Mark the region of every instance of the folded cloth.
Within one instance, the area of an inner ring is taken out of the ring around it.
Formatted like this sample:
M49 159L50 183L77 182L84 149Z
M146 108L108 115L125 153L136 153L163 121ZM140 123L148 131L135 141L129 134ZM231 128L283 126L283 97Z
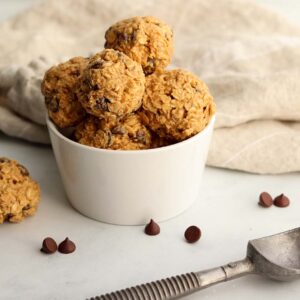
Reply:
M51 65L77 55L85 56L102 49L104 42L104 32L115 21L137 15L154 15L168 22L174 28L175 48L173 66L190 70L206 81L217 103L217 120L208 160L209 165L218 167L235 169L257 173L279 173L300 171L300 27L294 25L281 16L249 0L220 0L216 1L198 0L177 0L171 1L149 0L85 0L67 0L61 1L49 0L0 25L0 96L0 130L8 134L36 142L48 143L49 139L45 127L45 110L40 89L40 83L44 72Z

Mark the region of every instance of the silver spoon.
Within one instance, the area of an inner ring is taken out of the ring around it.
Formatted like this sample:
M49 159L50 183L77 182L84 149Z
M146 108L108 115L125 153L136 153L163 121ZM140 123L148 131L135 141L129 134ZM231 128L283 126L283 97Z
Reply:
M223 266L203 271L189 273L152 282L110 293L92 298L89 300L155 300L176 299L190 294L218 283L234 279L249 274L260 274L279 281L289 281L300 278L300 227L285 232L270 236L249 241L247 249L247 255L245 259L230 263Z

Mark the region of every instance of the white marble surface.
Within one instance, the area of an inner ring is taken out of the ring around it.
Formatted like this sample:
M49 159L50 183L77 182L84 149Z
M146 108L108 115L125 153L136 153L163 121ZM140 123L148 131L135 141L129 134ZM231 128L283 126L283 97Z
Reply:
M40 182L42 190L42 201L38 212L35 217L29 218L20 224L5 224L0 226L0 300L15 299L81 299L146 281L181 273L209 268L241 258L245 255L247 240L271 234L299 226L300 194L300 173L275 176L261 176L209 168L205 171L202 196L190 210L178 217L161 224L161 235L154 237L144 236L142 227L126 227L103 224L89 219L74 211L67 202L51 149L6 137L0 133L0 156L14 157L29 168L34 178ZM229 300L236 299L277 299L299 300L300 282L278 283L256 276L251 276L213 287L185 299ZM71 255L56 254L51 256L42 255L39 251L41 241L46 236L51 236L59 242L68 236L76 242L78 249ZM291 206L285 209L276 208L262 209L256 204L258 195L264 189L275 195L284 192L291 198ZM258 2L272 4L275 9L282 9L287 15L295 20L300 16L300 6L297 0L293 1L277 0L272 1L262 0ZM4 19L34 2L39 1L25 0L0 1L0 19ZM197 244L189 245L183 239L183 233L186 227L192 224L200 225L204 236Z

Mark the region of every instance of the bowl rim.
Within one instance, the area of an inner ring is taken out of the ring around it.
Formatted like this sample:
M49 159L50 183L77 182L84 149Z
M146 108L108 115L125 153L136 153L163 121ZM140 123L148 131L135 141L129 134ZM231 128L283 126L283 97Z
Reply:
M59 139L64 141L72 146L81 148L90 151L95 151L101 153L117 154L121 154L130 155L139 153L140 154L145 154L149 153L162 152L182 147L193 142L202 136L203 136L213 127L215 122L216 114L214 114L211 118L209 122L204 129L195 135L183 141L170 145L151 149L133 150L120 150L106 149L98 148L78 143L72 140L65 136L57 129L56 125L52 122L47 115L46 120L47 126L49 131L53 132ZM52 139L51 142L52 144Z

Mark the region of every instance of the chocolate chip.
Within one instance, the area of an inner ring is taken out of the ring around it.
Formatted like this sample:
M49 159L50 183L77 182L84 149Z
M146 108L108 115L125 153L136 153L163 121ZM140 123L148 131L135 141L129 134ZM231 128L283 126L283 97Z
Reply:
M28 203L26 206L21 209L24 211L29 210L31 207L30 203L29 205Z
M147 62L147 63L153 67L155 66L156 60L157 59L148 57Z
M118 32L117 35L118 40L128 42L132 40L133 38L133 36L129 34L121 32Z
M96 61L92 64L90 66L91 69L100 69L102 67L103 63L103 61L101 60L97 61Z
M152 236L157 235L160 233L160 228L158 224L151 219L149 223L145 226L144 232L148 235Z
M141 143L145 143L145 132L141 130L138 130L135 137L132 139L136 142Z
M20 164L17 164L18 167L20 171L21 175L25 176L29 176L29 170L28 172L27 168Z
M54 113L58 112L59 110L59 103L57 99L56 98L52 98L50 102L49 102L47 106L50 111Z
M0 159L0 163L9 162L9 159L4 157L1 157Z
M45 96L45 103L47 106L47 108L50 103L52 99L51 97L47 96Z
M100 99L96 99L96 103L94 107L97 109L99 109L103 111L109 111L108 103L109 104L112 102L109 99L105 98L98 98Z
M185 238L188 243L194 243L198 241L200 239L201 235L201 231L198 227L193 225L187 228L184 234Z
M79 75L80 77L80 70L73 70L70 74L70 75L78 77Z
M290 202L289 198L287 197L283 194L280 195L276 197L275 196L274 202L273 202L275 206L283 208L284 207L285 207L289 206Z
M9 220L11 218L15 216L11 213L8 213L5 218L5 220Z
M118 134L122 135L126 133L126 132L125 128L119 125L117 126L113 128L112 127L111 133L114 134Z
M42 245L41 252L48 254L52 254L56 252L57 250L57 244L54 239L50 238L52 237L48 237L44 239Z
M76 248L75 244L67 237L64 241L59 244L58 249L59 252L64 254L68 254L74 252Z
M273 200L270 194L266 192L262 192L259 197L259 201L258 204L263 207L271 207L273 204Z

